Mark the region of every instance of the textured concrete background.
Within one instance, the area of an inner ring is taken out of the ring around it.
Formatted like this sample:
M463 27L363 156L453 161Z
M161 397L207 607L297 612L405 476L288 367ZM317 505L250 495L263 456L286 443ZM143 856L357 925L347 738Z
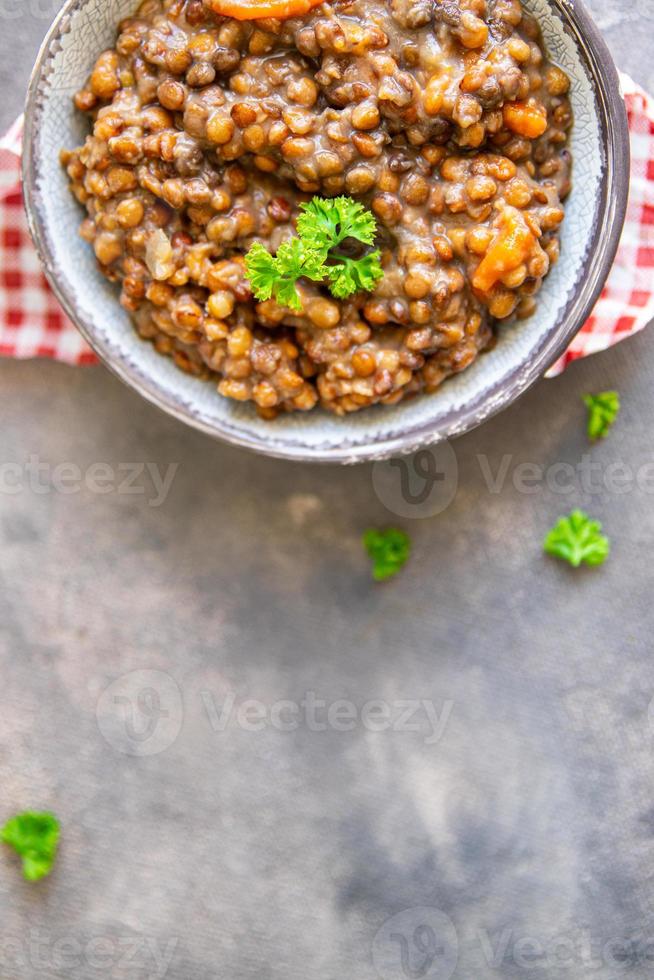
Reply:
M17 493L0 492L0 787L0 820L25 807L52 808L63 821L63 844L54 876L35 887L23 882L13 855L0 852L0 975L3 980L140 980L165 976L172 980L359 980L620 977L651 978L654 934L653 892L654 770L652 607L653 482L645 464L652 460L654 332L650 331L535 387L518 405L454 445L455 458L439 457L449 476L421 505L399 491L401 470L320 468L264 460L215 444L158 413L99 367L74 370L44 362L1 363L2 463L13 462ZM54 12L48 0L1 0L2 126L18 111L32 58ZM539 542L556 517L579 503L603 520L615 547L605 568L576 573L541 556ZM620 65L654 88L653 0L594 0L592 6ZM359 541L363 528L392 522L410 530L415 554L400 578L374 587ZM574 470L587 453L582 392L618 387L625 407L609 440L592 450L593 469ZM524 493L525 461L544 467ZM408 470L413 495L422 488L419 472Z

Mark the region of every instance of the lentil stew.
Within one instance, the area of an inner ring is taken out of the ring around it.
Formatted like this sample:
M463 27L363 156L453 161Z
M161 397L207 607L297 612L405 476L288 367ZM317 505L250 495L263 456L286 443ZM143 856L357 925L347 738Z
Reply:
M141 335L188 373L216 382L221 395L254 403L264 419L284 411L309 410L318 404L340 415L378 403L391 404L422 391L431 392L492 346L497 321L532 315L542 280L559 255L559 230L570 185L571 158L566 144L572 121L566 74L546 59L537 22L514 0L337 0L319 5L300 18L242 21L216 13L210 0L144 0L135 15L119 24L116 47L100 54L87 85L74 97L77 108L89 115L93 129L82 147L61 153L75 195L88 211L80 232L93 247L103 275L120 285L120 300ZM273 252L294 234L300 204L315 196L351 195L375 214L384 275L374 290L336 301L322 284L300 280L301 311L253 299L243 258L255 240Z

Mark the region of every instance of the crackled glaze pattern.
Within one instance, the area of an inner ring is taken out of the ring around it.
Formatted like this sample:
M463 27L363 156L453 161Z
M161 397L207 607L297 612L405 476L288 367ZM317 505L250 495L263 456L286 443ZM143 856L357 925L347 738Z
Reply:
M572 104L576 120L570 146L574 159L574 182L562 234L562 259L546 280L536 314L527 322L502 328L497 347L457 378L447 382L435 395L422 397L389 409L370 410L343 421L320 412L282 417L272 425L258 419L252 407L220 398L211 385L187 377L137 337L113 290L97 272L92 252L77 234L81 212L66 190L66 181L57 161L59 148L80 143L84 122L71 108L71 96L89 72L97 52L113 42L116 22L133 9L135 0L73 0L54 31L32 95L30 191L28 195L41 240L41 251L65 303L105 360L150 399L197 426L229 440L276 455L304 458L338 458L348 461L412 449L425 442L465 431L520 393L550 363L565 333L582 322L583 308L597 280L601 256L596 237L601 225L606 240L610 216L602 213L602 193L609 176L599 92L573 32L564 23L565 13L555 0L525 0L525 6L540 19L548 51L573 79Z

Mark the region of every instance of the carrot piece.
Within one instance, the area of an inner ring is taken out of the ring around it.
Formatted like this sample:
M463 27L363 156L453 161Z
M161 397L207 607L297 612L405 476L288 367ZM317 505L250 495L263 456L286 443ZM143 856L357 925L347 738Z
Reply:
M507 208L502 216L501 223L498 233L475 272L472 282L474 288L486 294L506 274L518 268L532 252L536 243L535 237L529 228L520 211L514 208Z
M547 128L547 113L545 107L535 102L526 103L522 102L506 103L503 108L503 119L507 128L518 135L531 139L535 139L543 135Z
M288 18L302 16L324 1L322 0L210 0L210 5L214 12L220 15L234 18L238 20L251 20L269 18L287 19Z

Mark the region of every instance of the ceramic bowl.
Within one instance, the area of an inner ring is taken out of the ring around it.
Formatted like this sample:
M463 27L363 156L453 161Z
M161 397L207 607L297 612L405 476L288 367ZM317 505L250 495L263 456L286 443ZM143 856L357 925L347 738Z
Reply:
M538 18L550 57L572 77L571 98L575 119L570 148L574 159L573 184L562 229L562 257L543 284L536 313L527 321L501 327L496 347L431 395L424 395L391 407L377 407L340 419L321 410L284 416L271 423L260 420L252 406L219 397L213 384L188 377L137 335L117 300L116 289L99 274L92 249L77 235L82 211L68 190L66 176L59 164L59 151L82 143L88 123L73 107L72 95L86 81L98 53L114 43L117 22L134 11L139 0L66 0L42 47L30 83L26 113L24 164L24 189L30 228L47 276L64 308L103 361L124 381L169 414L221 440L269 455L297 460L352 462L393 456L467 432L514 401L545 373L584 323L605 281L617 248L625 213L629 178L629 142L626 115L616 69L603 39L579 0L524 0L524 7Z

